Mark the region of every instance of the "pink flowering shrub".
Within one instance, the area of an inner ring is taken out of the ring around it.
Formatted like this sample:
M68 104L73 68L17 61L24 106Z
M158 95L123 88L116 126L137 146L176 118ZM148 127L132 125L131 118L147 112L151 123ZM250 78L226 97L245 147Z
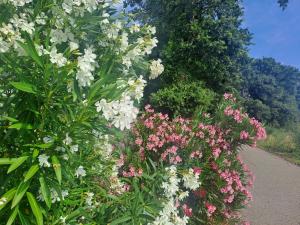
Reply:
M167 187L174 189L173 194L178 193L177 197L172 197L176 211L176 216L182 217L185 224L218 224L228 221L237 221L239 217L238 210L244 207L252 198L249 188L253 185L253 176L238 154L240 149L243 144L255 145L256 141L266 138L266 133L261 123L247 115L238 105L234 97L230 94L224 94L224 101L219 107L214 117L207 114L200 113L192 119L178 117L171 120L168 116L154 111L149 105L145 107L145 113L141 115L132 130L133 141L129 144L131 149L122 152L121 159L120 175L130 184L133 178L143 188L147 188L146 180L150 177L161 177L161 181L156 183L158 186L152 190L148 189L150 195L157 195L162 203L168 191L163 189L167 184L163 182L165 175L165 168L176 168L176 173L173 183ZM163 209L160 214L166 213Z

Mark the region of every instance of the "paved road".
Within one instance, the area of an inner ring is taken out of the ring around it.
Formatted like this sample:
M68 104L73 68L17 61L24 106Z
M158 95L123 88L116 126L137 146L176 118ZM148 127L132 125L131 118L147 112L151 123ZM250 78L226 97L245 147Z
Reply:
M300 167L294 165L278 157L259 149L253 149L249 147L241 153L244 160L249 166L254 173L256 178L252 192L254 200L248 209L243 212L244 217L253 225L300 225Z

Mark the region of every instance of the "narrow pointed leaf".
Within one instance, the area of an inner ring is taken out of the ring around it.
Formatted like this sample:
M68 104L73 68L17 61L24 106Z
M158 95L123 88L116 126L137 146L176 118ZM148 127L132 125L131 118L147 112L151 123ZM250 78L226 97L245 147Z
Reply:
M0 158L0 165L9 165L13 163L14 163L15 159L9 158Z
M11 208L14 208L21 200L25 194L26 192L29 187L29 182L22 182L19 186L17 190L13 199Z
M33 195L29 192L27 192L26 195L33 213L36 219L37 223L37 225L43 225L43 217L42 212L36 200Z
M24 182L28 181L30 179L36 174L39 169L39 167L36 163L36 165L33 165L28 171L25 176Z
M17 215L19 211L18 207L16 207L11 215L8 220L6 224L6 225L10 225L14 223L12 222L14 222Z
M59 183L59 185L60 183L61 185L62 177L61 165L57 157L56 156L52 156L52 162L53 166L57 179Z
M4 208L13 198L16 192L16 188L12 188L14 189L11 189L4 194L1 198L5 198L7 200L3 203L5 204L0 205L0 210Z
M23 156L25 157L20 157L15 160L8 169L7 174L8 174L16 169L21 165L27 160L28 156Z
M48 206L49 210L51 207L51 195L50 190L48 186L45 181L44 177L40 177L39 179L41 187L41 190L42 194L47 206Z
M36 88L37 90L36 86L33 85L25 82L11 82L10 84L13 86L17 89L21 91L29 93L36 94Z
M12 129L25 129L29 130L33 129L33 126L31 124L23 123L16 123L11 125L7 128Z

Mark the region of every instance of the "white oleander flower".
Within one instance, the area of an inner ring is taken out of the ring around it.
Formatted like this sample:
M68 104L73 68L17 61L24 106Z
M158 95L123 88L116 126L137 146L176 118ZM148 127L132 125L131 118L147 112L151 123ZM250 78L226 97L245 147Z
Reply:
M130 30L131 34L132 33L140 32L140 25L139 24L135 24L131 26L129 30Z
M46 23L46 21L48 18L44 12L42 12L35 18L35 22L40 25L45 25Z
M38 156L39 164L41 167L49 167L51 166L49 162L48 163L49 156L45 155L47 154L43 154Z
M189 169L189 172L186 174L184 174L182 179L184 183L184 187L185 187L192 190L196 190L200 185L199 178L199 174L195 173L194 173L193 169Z
M16 7L24 6L24 5L32 2L32 0L8 0Z
M144 92L144 88L145 88L147 82L143 78L143 76L140 76L139 78L135 80L131 79L128 81L129 89L129 95L135 99L139 101L143 96Z
M85 177L86 176L86 172L84 168L82 167L84 166L80 166L76 169L75 174L75 175L77 178L81 177Z
M75 153L79 151L79 146L77 145L73 145L70 147L70 151L73 153Z
M90 192L88 192L86 193L87 197L86 195L86 200L85 201L88 206L92 206L93 205L93 201L94 193Z
M66 132L66 136L64 140L63 141L64 144L69 146L69 144L70 146L72 142L72 138L68 136L70 135L67 133Z
M2 37L0 37L0 53L4 53L8 51L9 51L10 45L10 44L2 39Z
M78 49L79 47L78 43L74 42L69 42L70 50L71 52Z
M151 74L150 72L150 77L148 78L153 79L154 79L158 77L159 75L163 73L164 69L164 67L161 63L161 59L157 59L159 60L153 60L150 66Z
M48 143L49 143L53 142L53 138L48 136L47 136L43 138L43 142L47 144Z
M56 47L53 47L50 53L49 52L50 57L50 61L54 64L55 64L59 67L63 67L67 62L67 60L63 55L62 53L57 53L57 51Z
M92 81L94 80L94 77L92 73L95 69L97 64L96 63L96 54L94 54L92 48L89 48L85 49L85 54L82 56L78 57L78 70L76 76L76 80L77 78L80 87L83 87L90 86Z
M95 104L97 112L103 111L103 116L109 121L111 121L114 126L122 130L126 129L130 129L131 125L131 124L136 118L138 113L138 109L133 105L133 101L131 100L129 96L123 96L122 100L117 101L113 101L109 103L104 99L103 99Z

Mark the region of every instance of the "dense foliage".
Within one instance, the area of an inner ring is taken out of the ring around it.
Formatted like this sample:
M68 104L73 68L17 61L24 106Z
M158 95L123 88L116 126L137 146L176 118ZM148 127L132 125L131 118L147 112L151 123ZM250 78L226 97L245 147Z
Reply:
M253 144L257 141L265 138L265 131L258 121L242 112L232 95L225 94L225 99L218 108L216 114L212 117L205 113L197 115L193 120L177 117L172 120L166 114L156 113L149 105L145 107L146 112L139 117L133 128L133 141L129 142L131 151L124 149L120 158L122 175L129 180L130 187L134 188L137 183L142 187L143 193L157 199L162 204L162 208L152 224L156 225L169 224L221 224L226 221L238 221L239 217L238 211L252 199L248 188L252 185L251 174L239 157L239 148L243 144Z
M145 1L137 0L128 0L124 2L131 7L131 11L138 12L137 18L143 22L149 23L156 26L158 39L160 40L158 47L154 54L161 57L166 67L161 80L160 85L165 89L170 89L163 92L168 94L174 91L174 85L181 83L188 84L191 82L200 82L213 91L222 94L226 90L231 90L239 86L240 80L240 59L244 57L247 52L246 48L250 39L249 31L241 26L242 22L243 10L239 0L221 0L199 0L195 1L189 0L170 1L166 0ZM168 99L168 97L160 92L156 98ZM198 106L196 101L194 106L186 105L186 108L194 109ZM157 101L151 103L155 108ZM204 99L199 102L207 101Z
M242 94L245 99L245 103L249 114L273 126L284 126L299 120L300 100L300 71L294 67L282 65L271 58L264 58L262 59L249 59L249 62L245 64L243 72L244 80L242 88Z
M117 1L66 1L46 0L42 1L24 0L0 0L0 13L0 142L0 221L11 225L15 220L19 224L108 224L124 213L123 209L118 210L118 204L111 210L111 202L119 202L118 195L111 196L111 192L121 194L125 189L124 185L119 181L115 165L110 159L110 154L113 150L112 137L116 135L117 127L121 130L128 129L138 114L137 105L143 95L143 90L146 83L142 75L159 76L162 64L145 61L145 55L150 54L157 41L153 35L156 29L147 25L136 27L121 14L116 13Z

